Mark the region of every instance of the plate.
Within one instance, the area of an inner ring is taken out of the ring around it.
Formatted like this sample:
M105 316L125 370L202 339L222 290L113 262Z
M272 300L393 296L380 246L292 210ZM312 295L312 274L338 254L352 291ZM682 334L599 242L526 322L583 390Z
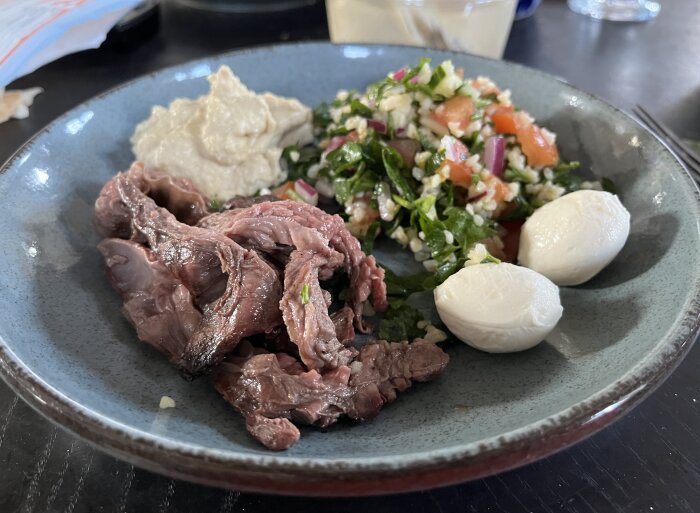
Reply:
M360 495L419 489L476 478L529 462L576 442L628 411L667 376L690 348L698 328L700 285L698 191L681 165L657 139L621 111L546 74L513 64L447 52L390 46L338 46L316 43L266 47L200 60L151 74L98 96L63 115L22 147L0 172L3 215L0 219L0 367L5 380L28 402L47 417L113 455L169 476L238 489L309 495ZM149 114L151 106L207 92L205 76L226 63L253 89L295 97L310 105L333 97L337 89L361 88L392 70L418 61L425 54L437 61L450 58L470 76L484 74L513 91L514 101L556 132L563 157L580 160L590 175L613 177L632 216L631 238L619 256L602 274L583 286L561 289L564 317L546 343L521 354L489 355L456 343L448 348L452 362L437 382L416 386L366 424L341 423L325 431L304 428L301 441L286 453L268 452L247 435L242 418L203 380L186 383L158 352L141 343L120 313L120 301L105 278L91 222L93 203L104 181L131 162L129 137L135 125ZM162 395L174 397L178 407L160 412L158 405Z

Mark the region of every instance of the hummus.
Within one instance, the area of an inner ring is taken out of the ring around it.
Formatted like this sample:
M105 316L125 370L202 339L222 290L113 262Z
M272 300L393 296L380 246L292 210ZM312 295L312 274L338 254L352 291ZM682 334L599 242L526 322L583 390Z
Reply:
M167 109L160 106L153 107L150 117L137 126L131 139L134 155L148 166L159 169L171 175L189 179L207 196L224 200L239 195L251 196L263 188L274 186L286 178L280 166L282 148L291 144L306 144L313 139L311 110L296 100L280 97L270 93L257 94L249 90L227 66L223 66L208 78L211 85L209 94L194 100L183 98L174 100Z

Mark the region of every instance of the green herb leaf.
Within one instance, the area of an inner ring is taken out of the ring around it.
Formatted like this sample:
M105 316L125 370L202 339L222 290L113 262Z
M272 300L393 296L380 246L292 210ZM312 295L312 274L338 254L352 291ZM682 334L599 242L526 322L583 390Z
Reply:
M385 274L385 281L387 285L387 296L393 296L405 297L411 294L434 288L434 280L432 275L428 271L410 275L397 275L390 269L384 266Z
M326 102L321 102L313 111L313 125L324 129L333 122L329 111L331 106Z
M425 171L427 174L431 174L435 173L440 166L445 160L445 150L440 150L440 151L433 153L427 160L425 164Z
M397 151L390 147L382 147L382 159L386 173L393 183L396 189L402 197L412 201L417 195L411 180L406 175L403 171L403 159Z
M527 218L535 211L525 198L521 192L510 203L510 207L499 219L499 221L519 220Z
M408 71L403 78L401 82L405 84L410 84L411 79L419 74L424 65L430 63L432 59L425 57L420 59L419 63Z
M362 192L366 192L373 191L379 179L373 172L363 169L358 169L355 174L348 178L336 178L334 182L336 200L342 205L354 196Z
M368 86L366 95L368 99L377 103L382 99L385 90L391 85L390 81L395 82L392 80L387 78L376 82Z
M452 207L445 210L446 218L444 222L446 229L452 233L457 243L465 255L471 246L475 243L490 237L496 234L496 230L492 227L492 222L487 220L480 226L475 223L472 215L463 208L456 207Z
M409 201L397 195L392 195L392 198L394 202L398 204L402 207L409 210L413 209L414 205L412 201Z
M427 86L431 89L435 89L446 76L446 73L442 66L443 65L439 65L434 71Z
M418 135L419 141L424 151L428 151L433 152L437 151L437 149L432 143L429 139L427 134L425 130L419 128Z
M212 198L209 202L208 207L209 210L213 212L217 212L221 211L222 205L220 201L216 198Z
M382 153L384 146L380 141L380 137L374 130L370 130L368 136L362 141L362 149L365 161L372 167L380 167L383 165L382 158Z
M356 166L361 161L363 156L361 145L353 141L347 141L341 146L328 154L327 159L331 164L335 173L337 174Z
M421 313L413 307L404 303L396 308L390 308L380 322L379 327L379 337L389 341L402 341L406 340L410 341L425 334L425 330L419 329L416 325L424 319Z
M394 139L396 135L395 132L396 132L395 125L393 118L392 112L388 112L387 115L387 137L389 140Z
M350 131L344 126L340 126L335 128L327 130L327 137L331 137L347 135Z
M618 189L614 183L610 178L604 177L601 180L601 185L604 191L614 194L618 195L619 194Z
M466 258L459 258L453 262L445 262L439 265L434 275L435 284L433 288L446 280L450 276L465 266L464 265Z
M572 192L580 189L583 179L579 176L571 172L579 167L580 163L576 161L568 162L562 161L552 168L554 174L553 183L566 189L567 192Z
M450 207L454 205L455 197L455 184L450 181L446 181L442 183L441 187L443 194L439 202L443 209ZM472 176L478 176L477 174Z
M487 263L491 263L500 264L501 260L497 258L490 254L488 254L480 263L482 264Z
M517 169L509 165L504 172L504 177L507 181L511 182L530 183L534 183L531 177L525 174L523 170Z
M303 305L304 305L308 304L309 300L309 285L306 283L304 283L301 289L300 294L300 299Z
M441 221L431 219L423 212L419 210L420 214L419 222L420 228L424 236L424 242L431 251L431 256L435 258L443 258L450 254L455 248L448 248L445 232L445 226Z
M414 208L416 208L421 214L427 215L430 210L435 206L436 202L436 197L431 195L432 196L427 196L416 199L413 203Z
M373 221L368 227L364 237L361 242L361 246L362 250L365 254L371 254L373 250L374 242L380 231L381 225L379 221Z
M485 145L485 140L480 135L479 131L474 131L466 141L464 141L469 149L471 154L478 154L484 149Z
M367 118L371 118L373 113L371 109L365 105L358 99L354 99L350 101L351 115L358 115Z
M580 167L580 161L572 161L568 162L564 161L559 161L552 169L555 174L559 174L566 173L576 170Z
M286 164L288 171L288 180L295 180L301 178L308 180L307 173L310 166L319 163L321 152L320 148L313 145L308 145L300 148L296 145L290 145L285 148L282 153L282 158ZM296 152L298 157L295 161L291 156Z

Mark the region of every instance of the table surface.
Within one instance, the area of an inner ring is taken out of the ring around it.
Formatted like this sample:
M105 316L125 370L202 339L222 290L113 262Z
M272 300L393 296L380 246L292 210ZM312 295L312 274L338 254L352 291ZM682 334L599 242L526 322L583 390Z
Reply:
M317 499L278 497L213 489L155 475L101 453L40 417L0 382L0 512L200 512L260 512L284 507L286 511L323 512L367 511L436 512L690 512L700 511L700 375L700 348L698 344L671 377L639 407L618 422L572 448L516 470L482 480L432 491L395 496L352 499ZM637 102L658 115L683 136L700 139L700 67L692 49L700 49L700 10L696 0L665 1L658 19L646 24L620 24L596 21L570 12L563 0L546 0L531 19L515 22L504 57L551 73L628 111ZM130 52L102 48L65 57L14 83L16 87L43 86L47 91L38 97L28 119L0 124L0 163L47 122L88 98L116 84L163 67L234 48L286 40L328 39L322 3L294 13L274 16L233 16L193 11L166 1L161 5L162 25L159 35Z

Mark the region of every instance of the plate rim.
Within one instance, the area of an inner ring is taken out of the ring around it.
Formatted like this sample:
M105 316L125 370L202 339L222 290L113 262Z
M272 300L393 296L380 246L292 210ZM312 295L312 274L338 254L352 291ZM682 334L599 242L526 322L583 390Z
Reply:
M539 459L573 444L592 434L627 412L660 385L681 362L692 346L700 330L700 279L690 286L685 306L672 327L650 352L620 378L601 390L553 415L508 432L481 440L407 455L382 456L363 459L319 459L308 457L282 457L271 454L244 454L209 448L156 436L110 419L72 400L46 383L19 359L0 336L0 376L16 393L39 413L102 450L146 468L175 477L206 484L257 491L311 495L364 495L413 490L483 477ZM194 59L138 76L99 93L64 112L34 134L15 151L0 168L0 177L28 150L39 137L90 104L140 81L151 79L195 64L269 50L300 47L312 52L313 47L331 48L362 47L370 49L393 48L415 48L403 45L363 44L337 44L314 41L253 46ZM436 49L423 49L423 51L498 63L558 82L566 89L603 104L651 135L680 170L696 201L700 205L700 191L687 170L664 142L632 116L597 96L579 88L556 76L522 64ZM412 472L414 479L407 479L406 472Z

